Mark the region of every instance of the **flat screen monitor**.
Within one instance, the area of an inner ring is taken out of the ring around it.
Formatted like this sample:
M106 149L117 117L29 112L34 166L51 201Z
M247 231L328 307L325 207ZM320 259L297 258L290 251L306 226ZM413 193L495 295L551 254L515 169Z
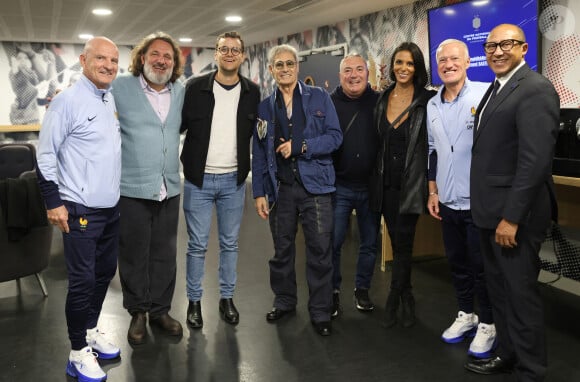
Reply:
M540 71L539 49L538 6L538 0L472 0L428 10L430 71L432 83L436 85L442 84L437 72L436 51L439 44L446 39L452 38L464 41L469 49L471 61L467 74L470 79L476 81L491 82L495 77L494 73L488 67L484 51L482 46L491 30L496 26L503 23L517 24L524 31L529 48L525 58L528 65L535 71Z

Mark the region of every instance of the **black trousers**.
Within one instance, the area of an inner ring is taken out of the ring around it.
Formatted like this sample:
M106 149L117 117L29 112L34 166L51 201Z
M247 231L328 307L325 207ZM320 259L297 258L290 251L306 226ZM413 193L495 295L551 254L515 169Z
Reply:
M481 245L484 262L486 283L491 300L499 344L496 353L499 357L516 361L515 372L518 381L544 381L547 367L547 356L543 307L538 281L540 266L539 251L550 223L550 202L546 190L544 198L538 198L534 204L534 208L525 224L520 224L516 236L517 246L511 249L503 248L495 243L495 229L480 229Z
M139 312L149 312L150 317L155 318L170 311L176 280L176 244L179 209L179 195L163 201L158 201L121 197L119 205L121 214L120 235L119 270L123 294L123 306L132 314Z
M64 250L68 276L68 290L65 308L69 339L73 350L79 350L87 346L86 339L86 330L96 327L110 281L115 276L119 246L119 207L97 209L88 207L69 201L63 201L68 212L68 224L71 232L62 234Z
M312 322L329 321L332 301L332 248L333 214L331 194L317 195L310 194L299 183L295 182L291 185L287 184L280 184L278 198L270 213L269 219L275 250L274 256L269 262L271 287L275 295L274 307L285 310L293 309L297 303L297 294L295 264L296 252L295 242L298 222L301 222L306 244L306 277L309 289L309 297L308 308Z
M384 190L382 206L382 213L386 223L391 243L393 254L392 276L390 288L392 292L398 294L411 293L411 272L413 245L416 227L419 215L415 214L400 214L400 190L389 188Z
M483 259L481 254L479 232L473 221L470 210L454 210L440 203L440 211L443 240L445 251L451 270L452 279L457 298L459 310L469 313L473 313L475 296L478 300L480 321L487 324L493 323L492 308L485 284Z

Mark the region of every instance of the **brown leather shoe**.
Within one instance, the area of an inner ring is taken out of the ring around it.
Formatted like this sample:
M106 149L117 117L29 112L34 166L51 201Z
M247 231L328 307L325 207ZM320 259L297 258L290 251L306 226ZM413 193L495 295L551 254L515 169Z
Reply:
M168 313L165 313L160 316L155 318L150 318L150 324L158 327L165 331L168 334L174 336L182 336L182 327L180 323L176 320L171 317Z
M140 312L133 314L130 325L128 331L127 337L130 344L135 345L139 345L145 342L147 332L146 328L146 324L147 318L145 312Z

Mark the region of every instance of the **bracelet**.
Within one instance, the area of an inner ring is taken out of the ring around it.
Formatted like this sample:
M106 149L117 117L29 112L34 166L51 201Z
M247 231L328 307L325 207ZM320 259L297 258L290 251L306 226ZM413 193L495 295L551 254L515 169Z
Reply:
M429 196L436 195L439 193L435 192L431 192L430 191Z

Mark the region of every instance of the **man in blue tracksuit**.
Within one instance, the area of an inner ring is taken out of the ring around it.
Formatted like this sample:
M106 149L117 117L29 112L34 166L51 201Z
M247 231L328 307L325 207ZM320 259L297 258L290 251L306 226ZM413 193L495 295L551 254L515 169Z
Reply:
M329 95L322 89L308 86L298 80L298 61L296 49L288 45L280 45L271 49L268 56L269 69L278 86L273 94L261 102L258 109L259 118L253 138L252 181L256 208L260 217L269 220L275 247L274 257L270 261L270 283L275 296L273 309L265 315L269 322L275 321L294 311L297 301L294 263L296 254L295 239L298 221L301 220L306 243L307 279L309 290L309 314L315 329L320 335L327 336L331 334L330 314L332 295L332 239L333 223L332 194L335 190L335 174L331 155L342 143L342 134L335 109Z
M445 330L440 338L447 343L458 343L466 337L475 337L471 342L468 353L472 356L481 358L490 356L496 336L491 306L484 280L483 258L480 252L479 232L472 218L470 204L470 170L474 120L476 108L489 86L487 83L469 81L466 73L470 60L467 46L459 40L450 39L442 42L436 52L438 73L444 85L428 103L427 108L428 115L427 122L430 158L429 173L429 195L427 207L432 216L441 221L445 251L450 264L452 277L457 297L459 311L452 325ZM477 296L479 304L479 316L474 313L474 301Z
M63 232L64 253L68 272L68 291L65 310L71 349L66 372L80 381L102 381L106 379L106 375L97 363L95 353L105 360L120 356L119 348L107 341L96 326L109 283L116 271L118 248L119 216L118 208L121 167L121 144L120 129L113 96L110 91L110 84L115 79L118 68L118 49L112 41L103 37L97 37L87 42L80 57L83 74L75 84L58 95L51 103L44 118L39 138L37 173L42 194L46 204L48 221Z

